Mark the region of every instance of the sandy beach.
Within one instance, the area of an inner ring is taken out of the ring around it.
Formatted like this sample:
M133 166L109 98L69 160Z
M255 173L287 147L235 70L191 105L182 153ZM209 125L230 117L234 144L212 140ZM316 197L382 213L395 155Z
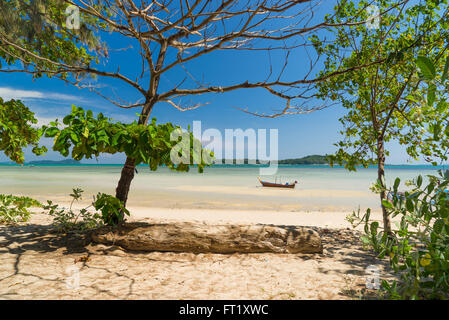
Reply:
M375 177L375 170L369 169L352 174L341 168L279 168L285 179L299 179L300 183L291 191L258 186L256 168L218 168L210 168L203 174L194 173L178 174L162 169L156 172L140 169L133 183L128 203L131 214L129 221L164 222L188 221L210 224L259 224L305 226L315 229L322 236L323 254L279 254L269 253L247 254L206 254L159 252L130 252L119 247L89 243L87 235L59 234L52 231L51 217L36 213L28 223L17 226L0 226L0 299L354 299L375 297L375 291L366 289L367 267L373 264L379 268L381 278L389 278L388 261L379 261L372 252L363 249L359 239L361 227L353 231L345 216L359 209L363 212L368 208L372 209L372 219L381 221L378 198L369 188ZM82 200L73 206L76 210L88 205L97 192L113 193L120 170L120 166L89 167L0 167L1 175L0 193L24 194L45 202L50 200L67 208L71 204L69 194L75 186L85 190ZM400 176L404 180L432 171L426 169L390 168L390 177ZM79 273L79 287L72 287L73 272Z
M17 226L0 226L0 253L2 261L0 268L0 299L354 299L375 297L374 291L366 289L366 268L372 264L380 268L382 278L390 278L387 261L378 261L372 253L363 249L360 244L358 232L350 229L345 219L346 212L275 212L184 209L160 209L131 208L131 221L159 222L164 221L201 221L207 223L247 223L284 224L311 226L321 234L324 249L322 254L204 254L161 252L129 252L117 246L86 244L85 236L73 234L56 234L51 231L51 219L47 215L35 214L30 223ZM79 272L79 288L73 285L73 272Z
M154 173L141 168L133 183L128 204L131 215L129 221L161 222L184 221L212 224L258 224L308 226L319 232L322 238L323 254L279 254L269 253L247 254L205 254L162 252L131 252L118 247L91 243L87 234L59 234L54 231L51 217L37 212L28 223L15 226L0 225L0 299L354 299L375 297L375 291L366 289L367 267L373 265L379 268L381 278L390 278L387 260L379 261L373 253L362 248L360 240L360 227L354 231L346 219L347 215L359 209L363 212L369 207L373 210L372 219L381 220L377 195L368 190L376 171L369 169L352 174L343 169L315 168L281 168L279 172L289 179L302 178L294 191L260 187L255 180L256 168L231 168L213 168L201 175L196 173L178 174L163 170ZM113 193L120 167L81 167L1 167L0 193L24 194L45 202L50 200L67 208L71 204L69 194L75 186L85 190L82 200L73 206L78 209L88 205L97 192ZM403 180L415 177L421 169L392 169L391 177L400 176ZM73 285L73 272L79 275L79 287Z

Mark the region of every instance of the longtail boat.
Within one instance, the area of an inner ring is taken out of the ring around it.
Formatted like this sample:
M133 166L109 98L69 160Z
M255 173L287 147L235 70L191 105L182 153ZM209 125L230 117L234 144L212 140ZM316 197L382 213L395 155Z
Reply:
M284 188L288 188L293 189L298 182L296 181L293 183L287 183L283 184L279 183L275 183L263 181L258 177L259 182L265 187L273 187Z

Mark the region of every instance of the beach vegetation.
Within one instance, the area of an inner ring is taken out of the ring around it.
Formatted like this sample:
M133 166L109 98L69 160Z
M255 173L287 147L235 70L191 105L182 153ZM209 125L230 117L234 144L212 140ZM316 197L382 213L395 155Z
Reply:
M94 200L92 204L95 209L101 213L100 217L103 223L107 225L112 225L112 226L120 224L124 219L124 215L130 215L129 211L125 208L122 202L114 196L103 193L98 193Z
M129 212L118 199L110 195L102 193L98 193L93 199L92 203L88 206L75 210L73 206L81 200L84 192L84 190L75 187L70 195L71 199L70 206L66 208L54 203L50 200L47 200L47 204L42 206L46 213L53 217L53 223L56 227L58 231L63 232L86 231L87 230L97 228L103 225L116 225L122 222L124 215L129 215Z
M40 202L34 199L28 197L22 196L17 196L0 194L0 223L7 224L15 224L21 222L27 222L30 218L32 213L29 209L34 207L39 208L43 206Z
M399 275L399 280L390 281L382 280L382 290L385 297L392 299L449 299L449 194L446 190L449 185L448 175L440 171L440 176L429 176L429 183L425 185L422 175L410 182L411 189L402 196L394 196L399 195L400 179L396 179L393 187L383 190L392 194L391 201L384 200L384 204L389 216L398 220L389 234L377 221L370 221L371 212L369 208L362 216L359 212L354 212L348 219L356 226L362 224L364 228L363 243L376 251L380 259L388 258L392 269ZM378 188L385 188L379 184Z
M390 9L388 13L382 16L378 27L372 28L366 23L349 29L342 27L335 30L336 41L331 43L315 42L316 50L326 56L325 67L322 76L334 72L337 67L343 65L348 67L362 63L373 65L364 69L346 73L318 84L321 97L339 102L348 112L339 119L342 127L341 140L336 143L337 151L329 157L330 164L344 165L348 170L355 170L360 166L377 165L377 182L383 186L379 194L383 215L383 226L388 233L391 228L391 223L384 204L386 198L385 187L385 164L389 155L389 143L399 143L411 159L418 160L422 158L433 164L437 164L437 159L448 159L441 139L435 140L433 135L438 134L441 120L448 117L448 104L439 98L440 92L432 88L427 100L421 94L425 88L423 80L432 75L434 69L426 67L421 56L426 56L438 65L443 65L448 54L446 43L448 24L448 14L447 1L426 0L419 3L404 2L397 6L391 6L393 1L380 1L380 10ZM356 4L351 2L343 13L333 16L333 23L339 23L369 5L369 1L361 1ZM383 63L373 64L381 59Z
M446 58L444 65L439 60L432 57L424 56L419 56L416 62L420 71L420 78L428 85L416 93L422 101L426 101L430 105L435 105L436 109L440 110L447 107L449 104L448 98L449 86L448 78L449 74L449 57ZM432 135L431 140L440 142L440 148L444 151L444 155L446 155L449 148L449 122L447 117L441 117L443 118L438 118L432 123L430 124L428 132ZM443 157L443 160L447 160L447 157ZM436 162L432 164L437 164Z
M59 232L82 231L98 227L102 224L99 214L92 214L87 210L93 205L77 210L73 210L73 205L82 199L83 190L79 188L75 188L70 195L72 199L69 208L62 207L58 204L53 203L51 200L47 200L47 203L43 206L44 212L51 216L53 219L53 224Z
M37 127L38 120L36 118L34 113L19 100L4 101L0 97L0 150L12 161L19 164L23 164L24 160L24 148L31 146L32 148L32 152L36 155L43 155L48 149L44 146L40 146L39 141L43 134L43 129Z

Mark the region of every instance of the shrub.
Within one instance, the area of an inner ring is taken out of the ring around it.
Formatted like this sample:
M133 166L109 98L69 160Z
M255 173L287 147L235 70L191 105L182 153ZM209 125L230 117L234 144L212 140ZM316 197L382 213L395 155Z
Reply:
M396 178L393 189L385 190L393 193L392 200L382 202L392 217L400 216L400 222L396 222L396 228L389 234L385 233L376 221L370 221L370 209L360 218L360 212L354 213L348 219L355 226L363 222L364 228L363 243L372 247L378 254L379 258L389 257L391 267L399 274L401 280L390 283L382 280L382 288L388 297L394 299L449 299L449 194L445 192L449 184L448 175L440 173L441 177L429 176L429 183L423 187L423 178L420 176L409 184L413 189L405 192L404 196L397 196L400 183L400 179Z
M93 205L96 210L100 210L102 214L101 218L104 223L108 225L116 225L123 221L125 215L129 215L129 211L125 208L120 200L113 196L106 194L102 193L98 193L97 197L94 200Z
M81 231L96 228L104 224L111 225L115 225L123 221L124 214L129 215L129 211L124 208L120 200L110 195L99 193L94 199L91 205L76 211L73 210L73 204L82 199L83 189L77 188L69 195L72 199L70 206L68 209L52 203L49 199L44 207L44 209L53 217L53 221L59 230L64 232L73 231ZM88 209L92 207L98 211L91 213Z
M20 222L25 222L29 220L31 213L28 209L32 207L42 207L42 204L36 200L28 197L17 196L0 194L0 223L12 224Z

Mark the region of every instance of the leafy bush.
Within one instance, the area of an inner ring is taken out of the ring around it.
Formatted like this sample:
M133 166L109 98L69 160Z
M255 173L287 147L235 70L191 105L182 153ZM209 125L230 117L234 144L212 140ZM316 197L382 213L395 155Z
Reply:
M108 225L116 225L122 222L125 214L129 216L129 211L125 208L120 200L113 196L103 193L99 193L93 203L93 205L96 210L100 210L102 214L101 218L104 223Z
M6 195L0 194L0 223L4 223L8 224L28 221L31 215L31 213L28 209L32 207L42 207L42 204L36 200L28 197L22 197L10 195Z
M365 231L361 241L373 248L378 254L379 258L389 257L391 267L399 274L401 280L390 283L384 280L382 284L382 288L388 297L394 299L449 299L449 193L444 192L449 184L447 177L440 173L442 177L429 176L429 183L423 187L423 178L420 176L410 183L412 190L405 192L404 196L397 196L400 183L400 178L396 179L392 190L386 190L392 192L393 198L389 201L384 200L383 204L392 217L400 216L400 222L396 223L396 228L389 234L385 233L379 226L378 222L374 221L370 222L370 209L360 218L360 212L354 213L349 219L355 226L363 222Z
M43 206L45 210L47 210L49 215L53 216L53 221L57 226L59 230L64 232L80 230L81 231L98 227L104 224L111 225L115 225L123 221L124 214L129 215L129 211L124 208L120 200L110 195L99 193L94 199L91 205L81 209L77 212L73 210L73 204L82 199L83 190L77 187L70 196L71 196L72 200L69 208L63 208L49 200L47 201L47 205ZM91 213L88 209L92 207L101 212L101 214L97 212Z
M53 223L57 225L58 229L65 232L77 230L85 230L97 227L102 224L100 217L97 213L91 214L88 209L91 205L76 212L72 209L74 203L82 199L82 193L84 192L81 188L77 188L69 195L72 199L69 209L63 207L61 208L58 204L54 204L49 199L43 209L49 212L47 213L53 217Z

